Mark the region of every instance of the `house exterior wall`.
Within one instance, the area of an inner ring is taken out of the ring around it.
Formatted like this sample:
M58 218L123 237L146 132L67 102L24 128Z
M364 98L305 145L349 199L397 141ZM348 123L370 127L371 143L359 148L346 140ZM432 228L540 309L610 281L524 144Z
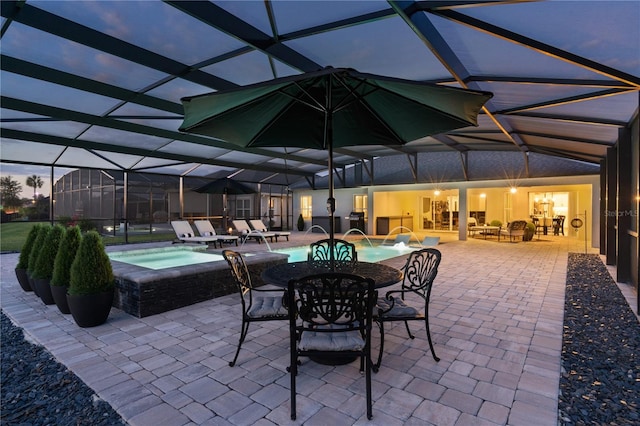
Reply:
M346 231L349 225L348 216L353 207L353 194L367 194L369 202L368 215L366 225L367 233L371 235L375 234L376 218L383 216L413 216L412 229L422 231L421 216L421 197L431 196L436 188L442 190L437 199L443 199L448 196L456 196L460 202L460 190L475 191L482 190L486 195L486 221L497 219L505 223L505 194L509 193L510 182L506 180L500 181L488 181L460 182L442 184L384 185L335 190L336 206L335 216L340 218L342 231ZM585 230L591 247L599 247L600 241L600 213L597 196L600 185L599 176L595 175L554 178L520 179L517 183L517 192L511 196L513 208L511 215L512 220L529 218L529 192L570 192L570 206L565 229L569 229L569 221L579 213L583 219L586 210L588 227L567 235L576 238L584 238ZM304 195L312 195L314 216L327 216L326 201L328 190L305 190L294 190L293 203L294 212L299 212L300 197ZM471 197L467 197L466 205L472 206ZM306 230L311 226L310 222L305 224ZM459 236L464 239L462 232Z

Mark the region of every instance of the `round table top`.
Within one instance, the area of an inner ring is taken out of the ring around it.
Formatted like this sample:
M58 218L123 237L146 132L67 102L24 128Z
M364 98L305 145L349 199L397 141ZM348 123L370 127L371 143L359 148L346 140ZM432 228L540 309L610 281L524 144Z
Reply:
M265 269L261 275L263 280L268 283L281 287L286 288L290 279L298 279L310 275L329 271L328 267L327 269L312 265L306 261L295 262L281 264ZM346 268L337 268L335 272L340 272L349 273L362 276L366 278L373 278L375 281L375 288L379 288L389 286L403 279L403 271L380 263L362 262L359 261L355 266Z

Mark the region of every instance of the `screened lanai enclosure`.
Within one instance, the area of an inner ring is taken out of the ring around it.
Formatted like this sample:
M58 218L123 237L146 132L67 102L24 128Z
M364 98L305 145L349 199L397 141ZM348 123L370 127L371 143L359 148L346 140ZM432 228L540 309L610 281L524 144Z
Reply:
M131 234L173 232L169 222L178 219L209 219L220 235L229 231L223 228L223 214L229 219L260 219L272 229L290 229L293 223L291 201L291 195L285 187L269 185L253 185L254 194L227 195L227 208L225 209L223 194L206 194L193 191L212 180L199 178L190 178L140 173L128 173L90 169L79 169L67 173L55 182L52 215L54 221L79 223L98 230L105 235Z
M230 213L270 219L272 209L277 226L287 227L300 212L294 192L292 213L289 192L325 190L334 176L337 190L379 185L401 186L484 181L524 181L546 177L561 182L568 176L600 176L600 204L593 221L599 221L601 248L609 264L618 264L617 253L630 253L620 264L621 278L638 282L640 181L638 167L640 84L640 1L397 1L393 0L325 1L268 0L260 1L89 0L85 1L4 0L0 2L1 75L0 162L3 175L46 175L86 168L105 171L86 177L87 186L67 175L58 186L68 186L70 191L52 192L56 214L70 215L86 210L112 232L126 219L134 226L157 226L155 215L210 215L213 222L222 214L213 196L199 195L199 206L191 207L190 180L229 177L260 189L253 204L242 197L230 197ZM332 169L328 171L327 154L321 150L298 147L241 147L221 137L196 135L178 131L185 115L181 99L329 68L352 68L359 72L493 93L478 117L478 125L416 139L400 147L365 142L334 150ZM138 174L164 176L166 188L152 178L137 178ZM342 203L335 210L344 218L352 208ZM318 209L323 211L326 197L315 197ZM268 193L276 194L281 203L270 203Z
M639 39L640 2L630 1L370 1L20 1L4 0L0 3L1 21L2 163L3 173L18 173L16 166L85 167L134 173L153 173L189 177L209 177L221 173L244 182L313 188L326 187L327 156L318 150L295 147L241 148L221 138L200 136L177 131L185 115L180 99L331 67L352 68L360 72L490 92L494 95L478 117L478 125L412 141L401 148L372 144L338 149L333 153L337 186L345 185L339 175L352 164L362 164L366 179L379 184L421 184L430 176L448 175L430 157L442 152L457 156L453 181L487 179L473 170L476 154L482 154L483 164L506 169L510 176L526 178L553 175L592 173L636 114L640 87ZM397 157L393 170L372 165L381 157ZM554 165L553 169L535 167L532 156ZM517 162L499 160L504 152L516 154ZM398 180L388 172L409 171Z

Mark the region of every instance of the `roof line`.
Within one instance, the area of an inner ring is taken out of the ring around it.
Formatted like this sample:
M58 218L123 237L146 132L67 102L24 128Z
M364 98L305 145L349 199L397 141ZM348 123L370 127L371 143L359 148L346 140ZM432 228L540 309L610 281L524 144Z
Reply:
M326 161L298 157L290 154L283 155L269 150L253 148L245 148L226 142L201 136L163 129L148 126L89 114L35 103L13 98L2 96L0 101L4 108L12 109L47 116L57 117L64 120L68 120L120 130L154 136L162 138L178 140L233 151L238 151L273 158L279 158L315 164L321 166L326 166Z
M498 111L495 111L495 114L509 114L515 112L527 111L536 109L559 106L581 101L597 99L616 95L634 90L610 89L606 90L573 96L548 101L525 105L519 107L506 109Z
M75 42L160 71L183 78L192 82L209 87L218 89L238 87L239 85L199 70L193 70L190 66L126 42L114 37L61 17L28 4L21 6L18 13L12 13L16 2L4 0L0 3L1 16L13 16L14 21Z
M279 59L279 60L303 71L315 71L323 67L322 66L281 43L277 42L273 38L217 5L210 2L196 1L179 1L165 0L166 3L187 14L254 47L262 52Z
M607 66L555 47L511 31L452 10L436 9L426 9L425 11L489 34L508 41L530 48L541 53L581 67L594 72L630 85L636 88L640 88L640 78L616 69Z
M500 76L491 75L478 75L474 76L469 76L465 81L469 82L506 83L537 84L548 85L579 86L583 87L606 88L633 89L634 86L615 80L582 79L560 78L534 77Z
M418 3L411 3L405 10L399 2L390 1L391 5L398 14L412 29L462 87L467 88L478 88L472 87L465 82L465 78L471 75L470 73L425 13L416 13L421 10ZM498 117L491 111L495 109L493 106L493 102L490 98L484 105L482 109L506 137L519 149L524 152L528 151L526 144L513 130L507 121ZM525 165L526 169L526 175L529 176L529 172L528 165Z
M241 168L259 171L290 174L302 176L310 176L315 173L309 172L304 172L294 169L284 169L272 166L268 167L262 166L255 164L248 164L225 161L206 159L201 157L184 155L163 152L160 154L154 151L128 146L127 147L114 145L93 141L73 139L18 130L4 128L0 128L0 137L11 139L28 141L42 143L52 145L65 146L90 150L96 150L138 156L142 156L180 161L184 163L197 163L241 169Z

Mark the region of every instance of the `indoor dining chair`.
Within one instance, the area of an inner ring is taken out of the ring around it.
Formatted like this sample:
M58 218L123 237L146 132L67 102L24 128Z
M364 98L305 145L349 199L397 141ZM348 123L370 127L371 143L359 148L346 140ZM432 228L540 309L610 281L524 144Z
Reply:
M316 274L289 281L287 294L288 300L290 333L291 419L296 420L296 378L300 364L299 357L305 356L324 364L342 364L360 358L360 369L365 375L367 419L372 419L371 375L372 363L370 346L373 310L377 297L374 280L356 275L334 272Z
M390 290L382 297L378 298L377 305L377 314L375 320L379 324L380 336L380 347L377 361L374 367L374 371L378 370L381 363L384 346L384 322L403 321L410 339L415 338L409 327L409 321L424 321L430 350L435 361L441 360L436 356L430 333L429 322L429 303L432 286L438 270L438 266L441 260L441 254L439 250L432 248L425 248L410 253L403 269L404 275L400 289ZM413 303L405 297L416 295L421 304Z
M230 250L223 250L222 254L230 266L232 275L237 285L240 295L242 306L242 322L241 331L237 348L235 355L229 366L234 366L237 360L242 344L246 338L250 323L257 322L279 320L288 320L288 311L284 303L284 292L281 290L273 290L253 288L249 271L243 257L240 253Z
M544 234L544 228L545 228L544 224L541 224L539 218L535 216L531 218L533 223L535 227L535 233L537 236L538 241L540 238L540 234Z

